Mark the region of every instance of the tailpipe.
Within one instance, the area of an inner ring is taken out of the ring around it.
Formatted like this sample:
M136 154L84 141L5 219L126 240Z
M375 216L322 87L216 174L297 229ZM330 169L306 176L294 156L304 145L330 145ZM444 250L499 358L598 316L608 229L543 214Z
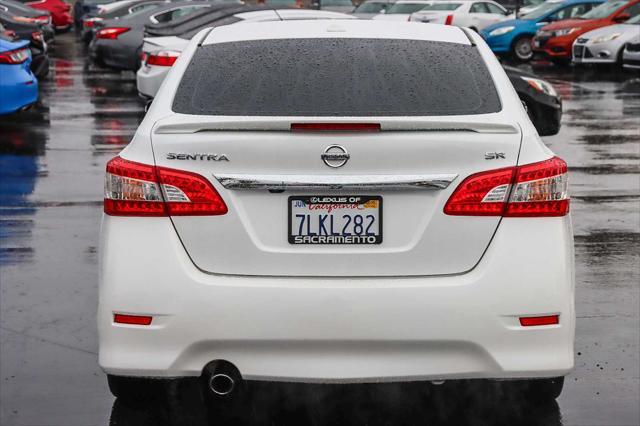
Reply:
M203 370L203 378L205 379L206 387L213 396L220 397L228 397L237 392L242 380L239 370L230 362L222 360L216 360L207 364Z

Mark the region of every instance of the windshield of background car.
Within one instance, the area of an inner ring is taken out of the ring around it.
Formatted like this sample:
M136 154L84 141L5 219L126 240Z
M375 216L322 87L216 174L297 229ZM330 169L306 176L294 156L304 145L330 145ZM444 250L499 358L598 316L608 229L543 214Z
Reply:
M382 10L387 8L391 3L371 2L366 2L361 4L355 9L354 13L378 13Z
M612 14L618 9L628 3L628 1L609 1L598 6L581 16L579 17L582 19L600 19L608 17Z
M353 6L351 0L321 0L319 4L323 7L330 6Z
M542 17L546 16L550 12L560 8L561 3L554 2L552 3L545 3L541 5L532 11L521 18L521 19L526 20L537 20Z
M254 40L211 44L200 47L195 53L183 76L173 101L173 110L178 113L204 115L260 116L426 116L483 114L501 111L501 103L489 71L475 46L455 43L399 39L313 38L304 39Z
M295 0L267 0L266 3L267 4L271 6L295 6L296 4Z
M410 14L418 11L424 7L425 3L416 4L414 3L396 3L387 10L386 14Z
M629 24L636 25L640 24L640 15L638 15L632 18L623 23L625 24Z
M458 8L463 4L459 3L433 3L435 4L428 5L421 9L421 11L450 11L454 10Z

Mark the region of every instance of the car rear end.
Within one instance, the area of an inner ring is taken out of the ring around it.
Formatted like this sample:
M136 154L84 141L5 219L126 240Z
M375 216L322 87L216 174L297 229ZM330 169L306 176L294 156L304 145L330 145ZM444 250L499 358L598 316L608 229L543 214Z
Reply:
M31 54L28 47L29 41L9 41L3 35L0 39L0 94L0 115L10 114L27 108L36 102L38 98L38 83L36 78L30 69L31 59Z
M454 27L386 23L321 21L244 24L199 32L173 66L131 144L107 165L99 305L100 365L110 375L144 377L199 376L210 361L225 360L236 366L244 379L334 382L426 380L477 378L556 377L567 373L573 365L573 250L565 164L542 144L498 61L477 33Z
M640 37L636 37L626 44L623 51L623 67L629 69L633 69L640 70Z
M156 94L169 71L177 59L184 48L188 45L189 41L175 36L169 36L167 37L153 37L145 38L142 48L141 59L140 57L141 65L136 74L136 83L139 95L144 98L153 98Z

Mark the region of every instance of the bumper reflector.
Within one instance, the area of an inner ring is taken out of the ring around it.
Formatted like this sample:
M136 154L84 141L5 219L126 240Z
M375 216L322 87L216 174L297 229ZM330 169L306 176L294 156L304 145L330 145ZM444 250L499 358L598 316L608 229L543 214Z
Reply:
M549 315L547 316L525 317L519 317L520 324L525 327L532 326L554 325L559 324L559 315Z
M152 316L143 316L133 315L119 314L115 313L114 316L114 322L119 324L142 325L150 325L152 321Z

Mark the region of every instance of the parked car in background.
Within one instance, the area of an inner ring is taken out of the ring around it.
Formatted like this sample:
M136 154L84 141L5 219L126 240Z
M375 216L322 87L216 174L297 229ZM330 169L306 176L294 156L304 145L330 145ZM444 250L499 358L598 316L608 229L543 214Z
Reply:
M4 34L5 39L16 42L21 40L25 40L29 41L29 48L31 55L30 67L35 76L39 79L43 79L49 74L49 67L48 46L40 29L37 24L21 22L16 22L9 18L6 18L2 12L0 12L0 33Z
M30 69L31 57L30 51L28 47L30 41L24 40L13 41L10 37L0 34L0 115L7 115L27 108L36 102L38 98L38 83L37 79Z
M623 53L625 45L640 34L640 13L636 16L628 20L623 24L612 25L604 27L588 32L577 38L573 45L572 54L573 54L572 61L576 64L617 64L622 66L623 58Z
M551 83L537 76L514 67L504 66L505 71L516 91L519 97L526 107L528 115L534 125L540 136L549 136L557 134L561 128L562 106L562 101Z
M547 58L556 63L565 64L570 63L572 56L572 46L576 39L587 32L610 25L623 23L640 14L640 0L609 0L588 12L574 19L567 19L558 22L554 22L539 29L534 38L532 44L533 52Z
M129 145L106 165L104 208L100 246L99 361L114 395L123 401L141 399L171 380L202 377L207 405L242 400L243 379L295 382L349 383L403 381L479 379L522 380L522 400L550 403L562 392L564 377L574 367L574 265L567 164L542 143L499 62L477 33L460 27L357 20L297 21L229 25L198 33L175 64Z
M399 0L390 7L386 9L381 10L380 13L371 18L375 20L385 20L408 21L412 13L417 12L430 3L428 0Z
M629 69L640 70L640 35L626 44L623 54L623 67Z
M528 61L533 57L532 40L538 30L549 23L582 15L593 8L601 4L606 0L549 0L530 13L518 19L510 19L484 28L480 33L494 53L503 56L510 56L520 61Z
M3 13L3 16L16 22L34 25L36 25L43 34L47 42L49 43L53 42L55 33L52 25L51 16L49 12L37 10L13 0L0 0L0 13Z
M355 7L351 1L352 0L314 0L312 3L312 8L325 11L330 11L342 13L350 13L354 11Z
M51 15L52 24L56 31L61 32L67 31L73 26L73 18L71 15L71 6L62 0L18 0L30 7L44 11L48 11Z
M374 0L367 0L357 6L352 13L355 16L361 19L370 19L374 16L380 13L385 13L390 6L394 4L394 1Z
M410 21L417 22L434 23L464 27L469 27L475 31L479 31L489 25L506 20L509 12L496 2L488 0L478 1L444 1L438 0L424 6L421 10L410 15Z
M146 9L115 19L101 21L100 26L89 46L89 51L91 59L99 64L108 66L115 69L136 71L140 66L140 58L145 24L152 23L168 22L179 17L192 13L200 9L210 7L213 3L200 1L181 1L183 2L167 3L152 9Z
M171 67L188 44L191 38L204 28L215 27L252 22L281 21L293 20L358 19L353 16L336 12L317 10L293 9L274 9L257 6L241 6L239 7L229 7L208 13L204 11L198 12L198 16L191 16L181 19L182 25L165 24L163 29L161 25L155 25L146 31L163 35L159 37L145 37L142 52L142 64L137 73L137 88L141 98L153 98L160 87Z
M105 20L116 19L146 9L154 8L166 2L166 0L125 0L108 4L103 7L99 8L96 14L91 13L86 15L83 20L83 26L81 30L81 39L87 43L93 39L95 33L101 26L101 22Z

